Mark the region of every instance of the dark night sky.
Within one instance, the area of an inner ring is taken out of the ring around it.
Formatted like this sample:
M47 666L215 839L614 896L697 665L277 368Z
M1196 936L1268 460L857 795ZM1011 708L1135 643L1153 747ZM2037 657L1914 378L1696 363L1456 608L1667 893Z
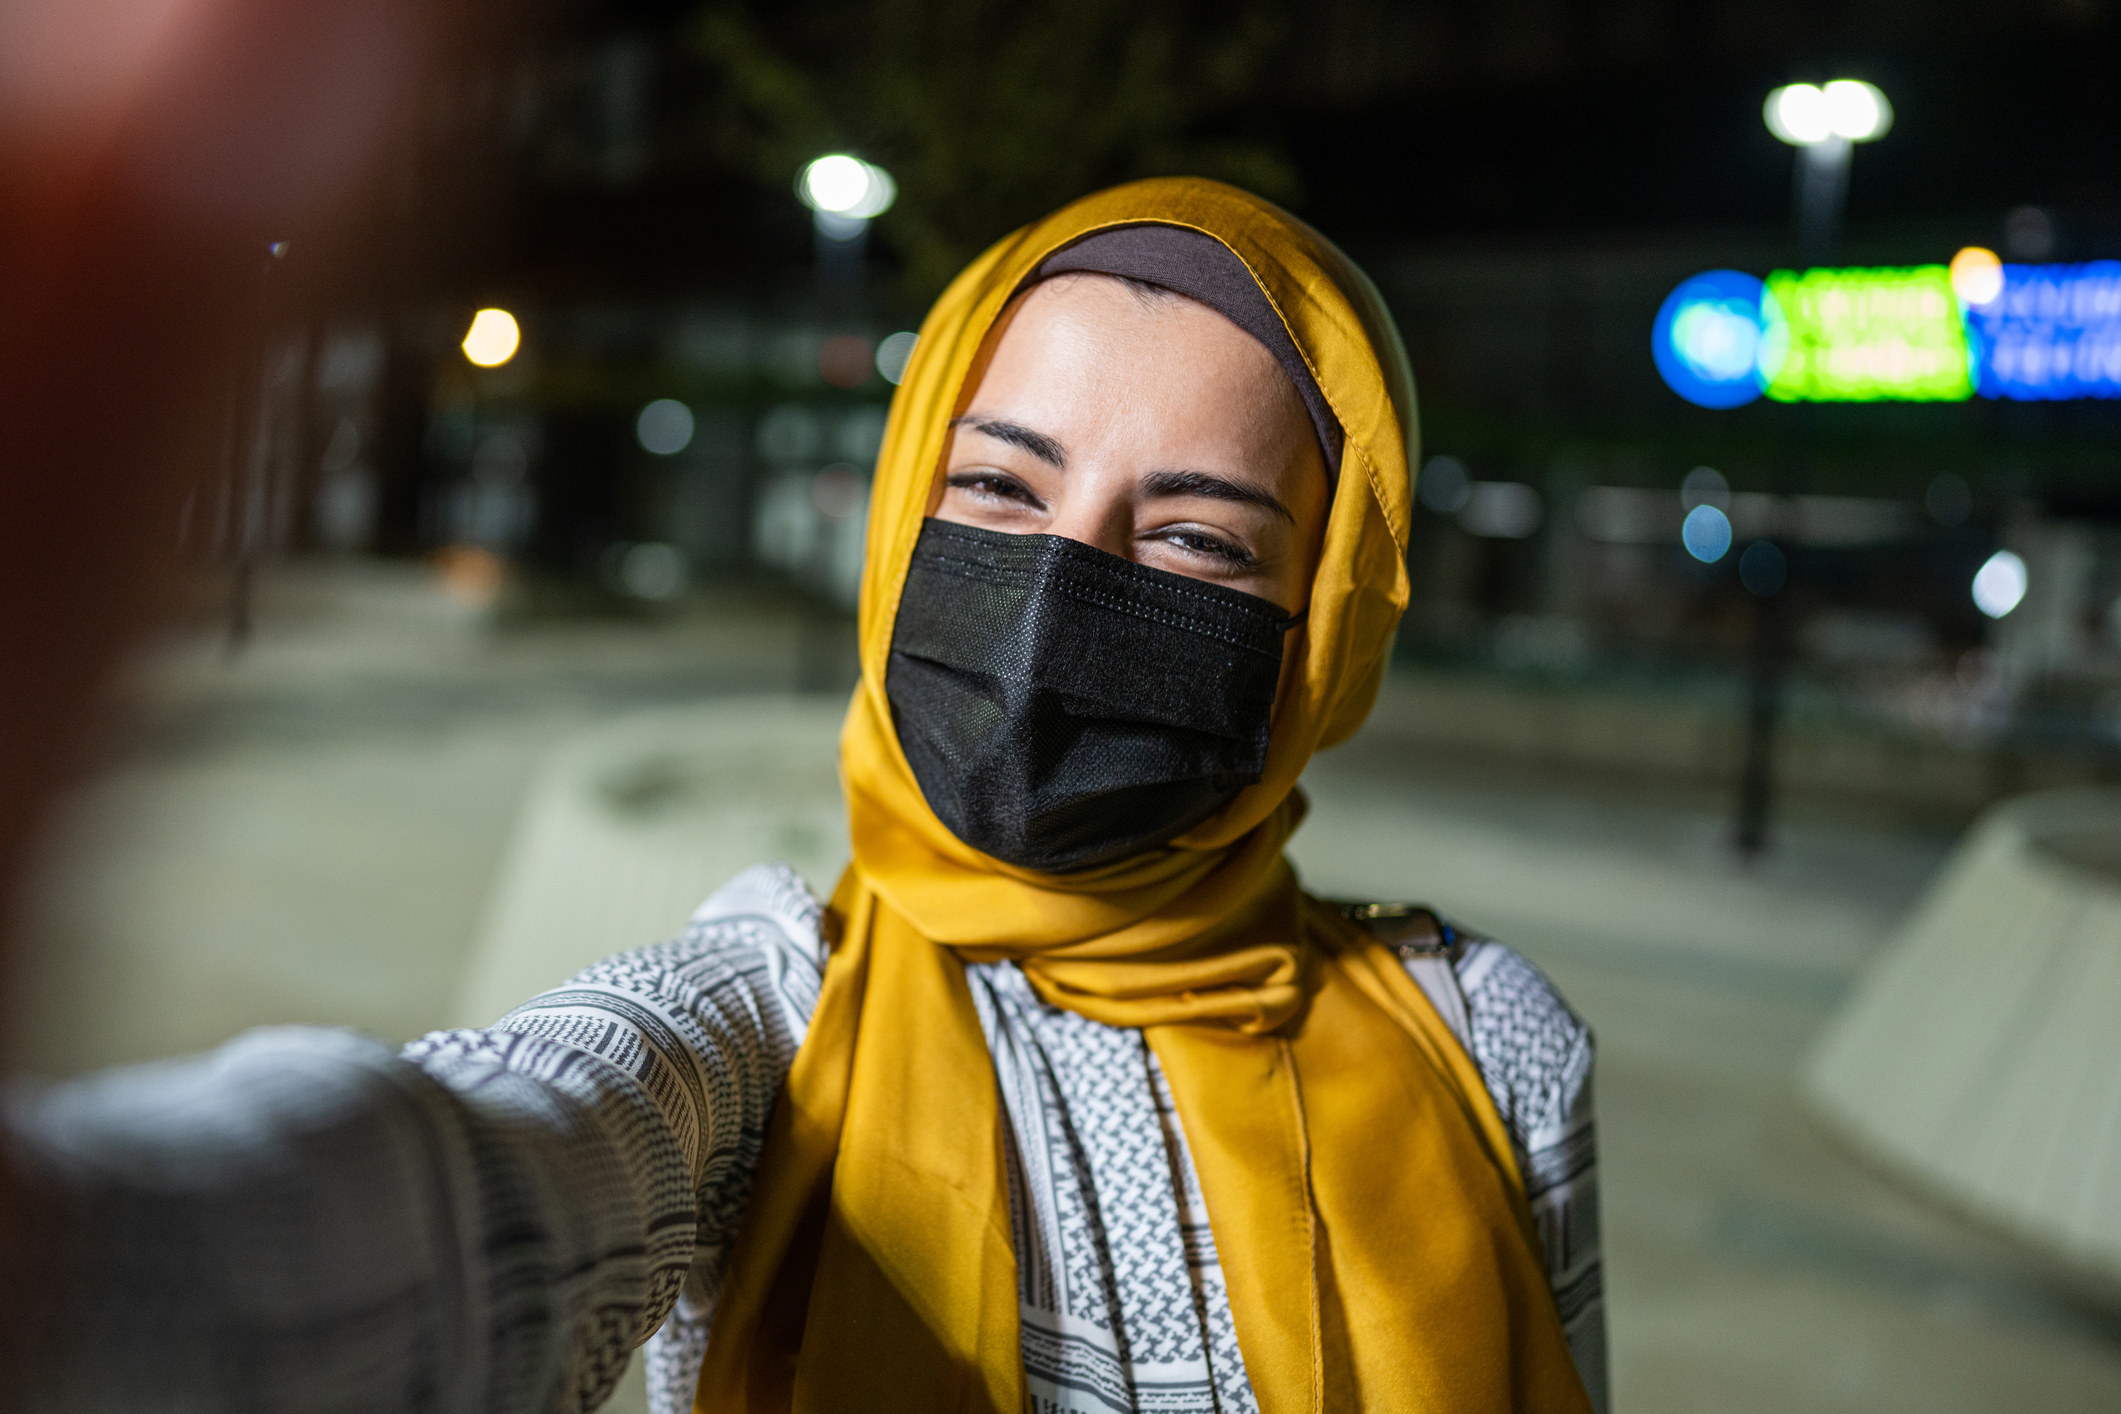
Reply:
M2121 5L2114 0L1951 0L1923 5L1870 0L1768 5L1755 0L1490 0L1480 6L1403 0L1315 0L1290 12L1290 56L1260 91L1239 96L1226 121L1283 153L1295 171L1294 207L1352 250L1489 239L1532 244L1723 232L1771 237L1787 227L1793 154L1766 131L1759 110L1768 90L1791 79L1866 78L1885 89L1898 111L1893 132L1856 153L1849 212L1849 256L1885 260L1937 257L1939 242L2002 244L2004 214L2021 203L2041 204L2056 216L2056 259L2121 255ZM511 238L515 259L550 276L655 280L712 267L760 267L807 258L806 226L786 187L695 158L660 162L652 178L630 191L546 190L534 196ZM643 35L661 47L659 106L711 99L711 81L687 64L680 35L706 7L693 0L604 0L573 11L572 41L587 46L615 34ZM788 12L857 22L866 0L810 0ZM890 218L878 252L889 261Z
M1939 36L1929 42L1850 55L1841 62L1735 56L1702 59L1679 51L1655 65L1598 67L1525 81L1470 81L1443 92L1298 115L1289 123L1310 219L1354 244L1481 234L1532 236L1781 224L1788 211L1792 154L1762 124L1761 100L1779 82L1847 76L1876 82L1896 104L1894 130L1856 152L1849 211L1852 234L1907 223L1949 223L1970 239L2000 241L2003 213L2022 202L2048 205L2060 214L2058 256L2121 253L2121 50L2111 22L2085 28L2038 25Z

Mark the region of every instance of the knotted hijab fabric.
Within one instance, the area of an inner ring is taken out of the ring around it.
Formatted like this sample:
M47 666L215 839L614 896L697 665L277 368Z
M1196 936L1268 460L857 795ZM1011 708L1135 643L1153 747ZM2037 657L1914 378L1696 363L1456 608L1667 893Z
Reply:
M700 1411L958 1410L1013 1414L1025 1407L1017 1288L995 1076L963 964L1013 959L1046 1001L1106 1024L1141 1028L1168 1075L1207 1203L1248 1374L1266 1414L1343 1409L1588 1411L1545 1277L1505 1130L1473 1065L1394 955L1334 909L1303 894L1282 849L1304 812L1295 781L1314 750L1350 735L1370 709L1404 602L1414 401L1397 335L1367 279L1320 235L1256 197L1203 179L1158 179L1089 196L999 242L961 274L929 314L893 406L875 477L860 617L862 673L841 739L854 856L827 913L832 952L819 1002L786 1084L715 1316L695 1406ZM1209 234L1240 257L1273 305L1345 433L1341 465L1307 615L1288 643L1264 778L1171 846L1079 874L1042 875L989 858L956 839L928 807L897 742L883 685L900 592L954 417L965 406L988 335L1014 292L1052 254L1096 230L1167 224Z

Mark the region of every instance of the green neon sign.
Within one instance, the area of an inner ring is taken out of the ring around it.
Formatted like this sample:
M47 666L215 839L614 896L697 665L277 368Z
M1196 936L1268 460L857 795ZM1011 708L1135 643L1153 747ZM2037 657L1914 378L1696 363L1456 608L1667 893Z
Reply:
M1765 395L1779 401L1957 401L1973 394L1964 319L1946 265L1897 268L1820 269L1772 272L1767 279L1760 367L1767 375Z

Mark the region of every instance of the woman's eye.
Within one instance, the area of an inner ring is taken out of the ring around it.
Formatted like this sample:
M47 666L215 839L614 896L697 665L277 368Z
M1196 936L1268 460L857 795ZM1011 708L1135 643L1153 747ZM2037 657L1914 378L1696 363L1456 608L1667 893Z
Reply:
M1257 563L1256 557L1242 545L1222 537L1195 530L1173 529L1162 533L1159 538L1192 554L1214 559L1236 568L1254 568Z
M951 473L946 483L951 489L967 492L975 496L1035 506L1040 503L1029 487L1015 477L996 471L981 470Z

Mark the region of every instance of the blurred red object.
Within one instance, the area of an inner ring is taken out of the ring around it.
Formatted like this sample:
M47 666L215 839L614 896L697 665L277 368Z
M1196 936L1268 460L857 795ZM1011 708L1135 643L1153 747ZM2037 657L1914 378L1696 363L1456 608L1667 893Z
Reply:
M857 388L868 379L874 370L874 349L867 339L851 334L841 334L828 337L821 347L818 362L820 375L830 385L845 389Z
M349 228L394 171L417 154L422 98L446 39L469 36L468 6L429 0L11 0L0 8L0 330L0 746L0 986L10 976L22 879L40 814L89 752L104 684L130 641L170 602L186 495L212 483L230 424L238 371L256 357L268 247L283 240L317 272L341 259ZM57 1274L38 1271L33 1247L42 1221L24 1214L0 1165L0 1288L18 1301L0 1344L0 1366L36 1347L23 1299Z

